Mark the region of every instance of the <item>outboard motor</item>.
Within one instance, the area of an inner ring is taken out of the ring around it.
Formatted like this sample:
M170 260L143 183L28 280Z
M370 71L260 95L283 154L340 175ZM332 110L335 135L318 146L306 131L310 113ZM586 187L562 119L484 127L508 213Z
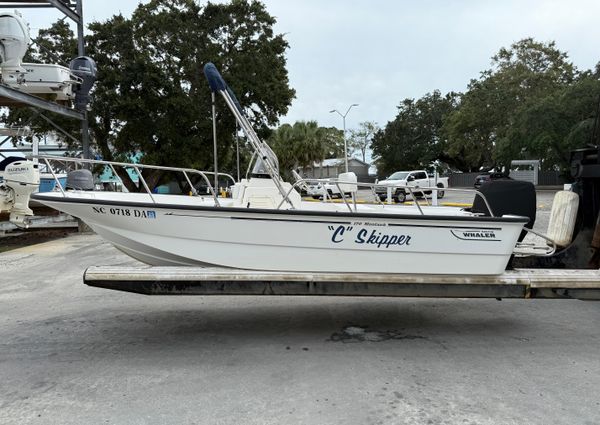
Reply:
M93 176L90 170L84 169L78 169L80 170L75 170L68 173L67 176L66 188L71 189L89 191L94 190L94 181Z
M80 78L83 81L74 88L75 96L75 108L80 111L85 111L90 101L90 96L89 94L97 78L97 67L95 62L92 58L85 56L74 58L70 63L69 68L74 75Z
M536 217L536 193L534 185L530 182L513 180L497 180L484 183L479 190L486 197L494 216L511 215L516 215L528 217L529 221L524 227L532 229L534 225ZM491 215L482 197L476 196L473 203L472 212L479 213L486 215ZM523 231L518 240L522 241L527 232Z
M40 175L38 165L30 161L24 160L9 163L3 171L3 181L0 185L0 212L8 211L10 214L9 220L20 227L28 227L26 217L33 215L33 211L28 206L31 193L38 191L40 182Z
M2 70L2 76L4 81L11 73L13 79L15 73L23 73L22 60L28 49L31 39L28 25L25 22L19 12L15 11L14 13L0 13L0 67Z
M21 157L9 156L0 162L0 183L1 183L3 179L3 175L5 171L7 166L14 162L22 161L25 160Z

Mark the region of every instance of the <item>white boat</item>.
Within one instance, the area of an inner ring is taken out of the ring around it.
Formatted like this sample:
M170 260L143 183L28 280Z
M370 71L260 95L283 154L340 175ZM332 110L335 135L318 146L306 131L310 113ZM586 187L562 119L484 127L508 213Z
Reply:
M282 199L269 180L248 182L244 190L248 193L233 199L221 199L217 208L211 198L169 195L125 194L114 192L93 192L73 191L64 196L59 192L34 194L33 199L83 220L95 231L128 255L152 265L208 265L249 269L291 271L340 272L438 273L445 274L498 274L504 271L523 226L530 219L521 217L479 217L451 208L435 207L423 208L423 215L409 213L409 209L397 206L359 205L356 211L348 212L342 204L294 201L296 208L252 207L253 201L268 203Z
M454 207L415 206L411 207L379 204L357 204L344 197L342 203L303 201L294 186L279 177L277 159L267 144L260 140L250 126L234 96L211 63L204 68L214 95L221 94L246 134L257 155L251 177L234 184L231 198L218 198L209 181L215 174L193 170L66 158L61 158L62 163L70 161L104 164L113 168L119 166L135 168L147 193L127 193L61 189L55 192L33 194L32 199L81 219L108 241L128 255L152 265L214 266L258 270L324 272L447 274L485 275L503 273L529 217L512 215L496 216L477 213ZM212 194L207 196L165 195L152 193L138 171L145 167L181 172L193 189L190 177L196 176L204 180ZM356 193L359 185L352 173L346 173L335 183L342 193ZM50 158L40 158L50 166Z

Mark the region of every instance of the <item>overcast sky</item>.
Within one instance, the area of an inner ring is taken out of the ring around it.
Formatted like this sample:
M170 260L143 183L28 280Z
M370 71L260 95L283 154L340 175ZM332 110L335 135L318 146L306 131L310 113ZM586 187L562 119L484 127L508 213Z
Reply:
M297 96L284 122L315 119L322 125L342 127L342 118L328 111L336 108L344 112L351 103L359 103L347 116L347 128L355 127L360 121L375 121L382 125L396 116L396 107L403 98L420 96L435 89L444 91L464 91L469 81L489 66L491 56L501 47L526 37L533 37L541 41L555 40L559 48L567 52L579 69L591 69L600 59L600 1L596 0L501 0L444 1L440 0L266 0L267 10L278 19L276 30L285 34L290 46L287 55L291 86L297 90ZM84 2L85 21L102 20L120 12L128 16L138 4L137 0L88 0ZM61 15L42 9L22 10L33 29L46 26Z

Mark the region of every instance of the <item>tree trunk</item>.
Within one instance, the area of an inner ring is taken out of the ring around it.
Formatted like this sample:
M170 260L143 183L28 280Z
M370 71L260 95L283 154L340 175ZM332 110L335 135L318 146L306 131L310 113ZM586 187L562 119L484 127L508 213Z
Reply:
M119 167L115 166L115 172L116 170L118 176L121 180L126 189L130 192L138 192L141 185L139 186L134 182L127 171L123 167Z

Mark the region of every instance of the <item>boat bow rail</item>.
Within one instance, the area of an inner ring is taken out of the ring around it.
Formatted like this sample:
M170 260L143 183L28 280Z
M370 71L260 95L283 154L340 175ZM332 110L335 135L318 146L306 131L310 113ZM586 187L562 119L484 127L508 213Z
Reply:
M215 207L220 207L217 191L210 182L208 176L215 176L214 172L185 168L150 165L118 162L77 158L45 156L38 155L33 157L43 162L54 179L63 197L67 197L67 192L60 182L56 172L52 164L60 164L62 169L69 169L74 170L83 168L87 165L108 167L112 173L119 181L124 188L125 186L122 179L117 171L117 168L129 169L133 169L138 177L144 190L149 196L152 202L156 204L156 200L153 195L151 190L143 176L142 170L146 169L159 170L167 172L181 173L189 186L192 196L200 196L190 176L199 176L206 185L207 189L214 201ZM223 176L235 185L235 179L230 175L226 173L215 173L219 177Z

